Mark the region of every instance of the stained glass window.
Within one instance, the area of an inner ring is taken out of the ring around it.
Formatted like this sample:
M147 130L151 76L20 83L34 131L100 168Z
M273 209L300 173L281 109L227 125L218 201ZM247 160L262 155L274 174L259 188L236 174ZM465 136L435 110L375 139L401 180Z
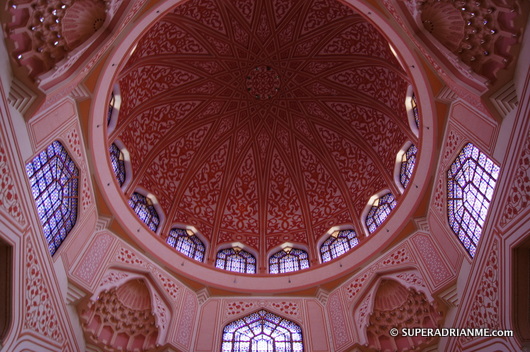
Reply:
M448 218L449 224L471 257L474 257L476 249L486 218L488 208L491 201L497 178L500 170L498 166L476 147L472 144L468 143L459 154L451 166L447 173L448 181L447 185L448 189Z
M178 251L189 257L201 262L203 262L205 253L205 247L202 241L191 231L183 229L177 228L171 229L167 238L166 237L166 242L176 249Z
M370 233L372 233L383 223L397 203L392 193L388 193L383 196L377 199L373 202L372 206L369 211L366 218L366 225Z
M295 323L269 312L265 310L261 310L226 325L223 331L223 339L221 352L302 352L304 349L301 328Z
M109 149L110 153L112 168L117 179L121 187L124 184L126 176L124 156L123 152L113 143Z
M401 160L400 175L400 182L403 187L407 188L408 184L410 181L415 164L416 160L417 150L418 152L417 148L413 143L406 151L402 156Z
M55 253L75 224L77 219L78 195L78 186L79 170L63 146L59 141L55 141L27 164L26 169L39 216L51 256Z
M354 247L359 243L356 232L353 230L343 230L341 231L336 231L328 238L323 243L320 248L321 257L323 262L327 262L332 260L344 254L350 250Z
M235 272L244 273L256 273L256 260L254 256L248 252L237 248L226 248L228 249L223 249L218 252L216 258L216 267L222 269Z
M309 264L308 253L304 250L292 248L287 248L282 250L272 255L269 259L269 272L273 274L291 272L309 268Z
M111 95L109 102L107 114L107 125L109 125L111 121L114 109L116 99L115 96L114 92L112 92Z
M414 93L413 93L411 97L411 106L416 126L417 127L419 128L419 110L416 97Z
M151 200L147 197L135 191L129 200L129 204L134 211L141 220L155 233L160 223L160 219L158 214Z

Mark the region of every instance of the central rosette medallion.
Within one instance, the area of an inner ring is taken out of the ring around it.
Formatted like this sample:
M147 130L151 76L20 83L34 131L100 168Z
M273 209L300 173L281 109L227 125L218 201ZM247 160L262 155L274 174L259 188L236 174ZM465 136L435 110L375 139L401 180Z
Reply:
M250 95L256 99L261 100L265 100L270 99L276 95L280 89L280 77L276 71L270 66L262 65L264 66L257 66L250 71L246 77L246 88Z

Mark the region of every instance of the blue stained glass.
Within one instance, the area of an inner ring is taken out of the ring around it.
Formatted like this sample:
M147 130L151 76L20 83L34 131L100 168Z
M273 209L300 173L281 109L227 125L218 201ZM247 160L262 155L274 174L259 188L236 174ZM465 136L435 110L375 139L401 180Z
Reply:
M499 170L498 166L476 147L469 142L462 150L449 169L447 173L448 180L447 184L448 200L448 221L450 226L458 237L464 247L473 258L478 244L486 217L488 208L492 198Z
M404 188L407 188L409 182L412 176L413 170L415 165L417 153L418 151L416 146L413 143L405 152L402 157L400 171L400 182Z
M273 274L291 272L305 269L309 267L309 261L307 252L303 250L294 248L287 250L282 250L272 255L269 259L269 272Z
M134 211L141 220L155 233L160 223L160 219L158 214L150 199L146 197L139 193L134 192L129 200L129 204Z
M116 144L113 143L109 149L112 168L120 186L124 184L126 178L126 174L124 156L123 152L118 148Z
M295 323L280 317L265 310L261 310L226 325L223 331L223 339L221 348L221 352L274 352L278 351L293 352L303 352L304 348L301 328Z
M77 219L77 201L71 202L73 198L77 199L78 195L77 181L79 172L75 164L59 141L55 141L26 165L26 170L32 190L32 194L37 208L37 212L43 228L43 232L46 238L51 255L55 253L75 224Z
M169 233L168 237L166 238L166 242L176 249L178 251L189 257L201 262L203 262L205 253L205 247L203 243L197 236L193 234L189 234L185 229L173 228Z
M354 247L359 243L356 233L352 230L341 230L329 236L320 247L320 251L322 262L327 262L332 260L344 254L350 250Z
M367 215L366 220L366 225L370 233L373 233L386 219L390 213L394 208L397 204L397 202L392 194L393 193L388 193L383 196L375 200L372 206Z
M246 251L232 248L229 248L218 251L216 258L216 262L215 266L218 268L230 271L244 273L248 273L252 274L256 272L256 260L254 256Z

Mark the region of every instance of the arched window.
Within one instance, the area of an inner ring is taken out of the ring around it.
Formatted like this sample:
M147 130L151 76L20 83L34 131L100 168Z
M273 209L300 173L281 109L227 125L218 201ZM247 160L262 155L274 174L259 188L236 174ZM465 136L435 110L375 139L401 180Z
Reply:
M392 193L388 193L383 196L374 200L366 218L366 225L370 233L372 233L383 223L397 203Z
M275 351L302 352L304 349L301 328L295 323L269 312L265 310L261 310L226 325L223 331L222 352L277 352Z
M198 261L203 262L205 253L205 247L203 243L191 230L187 230L178 228L171 229L167 238L166 237L166 242L173 247L178 251L183 254Z
M154 232L156 232L160 223L160 218L155 208L151 199L135 191L129 200L129 204L134 211L141 220Z
M108 107L107 116L107 125L110 125L113 114L116 101L116 98L114 92L111 92L111 94Z
M292 248L285 248L274 254L269 258L269 272L273 274L291 272L309 268L309 264L308 253L304 250Z
M126 178L125 161L124 154L114 142L109 149L112 168L120 186L123 186Z
M414 119L416 127L419 128L419 123L420 125L419 118L419 110L416 97L414 93L412 93L410 102L411 104L412 112Z
M215 266L218 268L230 271L242 273L256 273L256 260L254 256L248 252L243 250L239 248L228 248L220 250L217 254Z
M79 170L63 146L59 141L55 141L26 165L26 170L31 186L32 192L51 256L53 256L74 226L77 220L78 192L78 186Z
M448 180L447 184L448 190L448 218L449 224L471 257L474 257L476 249L486 218L488 208L491 201L497 178L500 170L498 166L476 147L469 142L461 151L449 169L447 174Z
M408 184L410 181L415 164L416 160L416 156L418 151L416 146L413 143L403 154L401 158L400 177L400 182L403 188L407 188Z
M353 230L334 231L324 242L320 247L320 251L322 262L327 262L332 260L344 254L350 250L354 247L359 243L356 232Z

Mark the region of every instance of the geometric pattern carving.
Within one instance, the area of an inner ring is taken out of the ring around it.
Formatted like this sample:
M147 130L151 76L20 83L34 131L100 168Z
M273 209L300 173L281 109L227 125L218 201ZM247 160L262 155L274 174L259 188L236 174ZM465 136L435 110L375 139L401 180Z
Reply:
M9 163L8 155L1 139L0 142L0 208L8 214L20 224L24 224L25 221L23 217L21 205L14 182L12 169Z
M78 267L77 268L74 273L77 277L83 280L87 283L90 283L99 267L100 263L102 263L105 255L111 248L111 244L114 242L111 234L107 233L103 233L98 235L89 249L83 256Z
M347 324L345 314L345 310L342 304L340 297L340 292L336 291L329 296L327 306L328 311L328 315L330 318L330 324L334 339L336 349L338 350L342 348L348 344L351 340L350 331Z
M491 329L501 329L500 301L501 297L500 282L499 241L494 238L491 249L488 252L487 259L485 263L477 290L470 296L475 298L470 307L467 319L462 327L465 328L473 328L478 326ZM463 343L472 340L474 337L462 337Z
M385 257L370 266L369 269L359 274L347 284L343 286L345 290L345 293L349 301L352 301L368 279L372 277L375 272L379 270L396 266L407 263L413 263L415 262L413 258L410 254L410 247L406 244L397 248Z
M439 251L435 246L433 242L428 235L418 234L411 239L417 249L421 260L424 264L426 269L429 273L429 276L433 281L435 288L450 277L451 273L444 261Z
M516 176L508 193L508 197L505 203L505 210L499 224L504 227L513 219L518 215L527 209L530 204L530 132L527 136L521 156L518 162L517 167L514 173Z
M197 0L183 3L169 12L147 31L117 77L121 93L120 119L107 141L109 146L118 138L130 153L134 184L155 194L167 219L164 232L170 230L170 222L194 226L214 248L238 241L256 250L264 258L269 250L289 240L312 249L330 227L359 218L369 196L382 189L390 189L396 154L406 140L418 141L409 127L405 103L406 91L410 83L382 34L352 8L338 1L314 0L291 2ZM356 151L356 157L349 158L351 148Z
M42 267L39 262L34 244L32 240L28 238L25 249L25 267L25 306L24 327L60 343L65 340L61 327L57 318L57 307L54 305L50 291L47 286L47 281L45 276L42 271Z

